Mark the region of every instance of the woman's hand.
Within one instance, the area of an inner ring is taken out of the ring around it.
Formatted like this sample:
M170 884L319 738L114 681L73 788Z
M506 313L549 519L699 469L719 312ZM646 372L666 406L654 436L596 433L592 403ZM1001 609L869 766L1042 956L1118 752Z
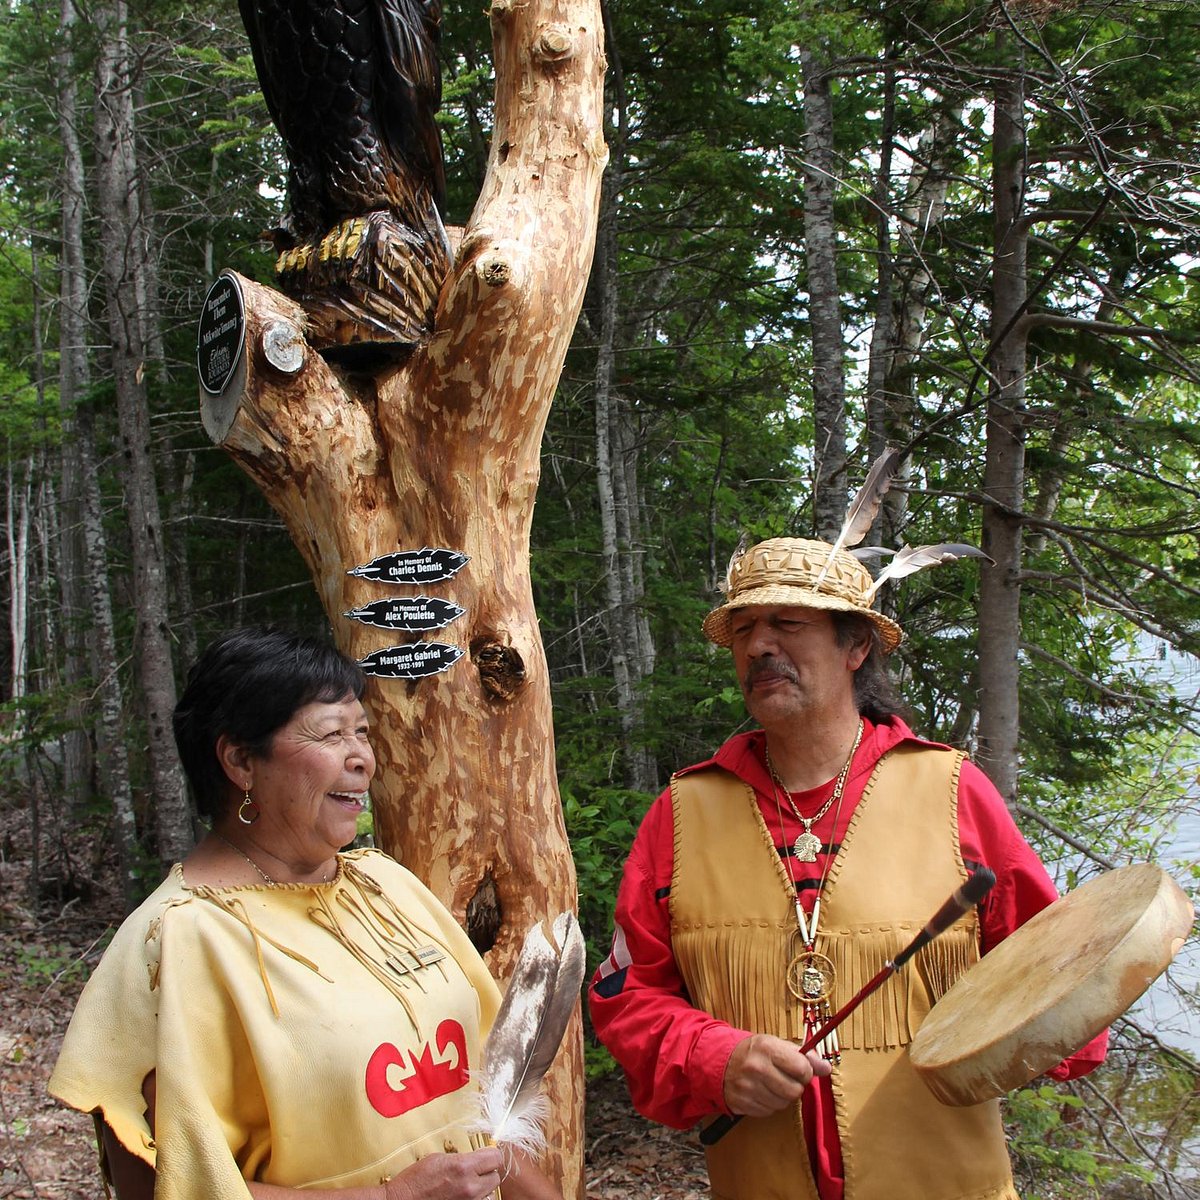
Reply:
M511 1171L502 1179L501 1190L503 1200L562 1200L561 1192L544 1174L536 1161L521 1151L512 1151Z
M402 1171L384 1184L384 1200L486 1200L501 1184L503 1157L501 1151L493 1146L478 1151L430 1155Z
M503 1155L499 1149L490 1147L475 1152L432 1155L399 1173L384 1185L384 1200L483 1200L500 1187L505 1200L562 1200L561 1194L532 1159L520 1152L513 1153L510 1173L504 1175Z

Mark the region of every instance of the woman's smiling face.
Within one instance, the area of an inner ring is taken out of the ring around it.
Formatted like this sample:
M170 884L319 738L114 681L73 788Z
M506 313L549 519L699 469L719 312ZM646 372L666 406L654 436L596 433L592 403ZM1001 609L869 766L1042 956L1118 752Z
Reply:
M247 759L252 798L260 813L253 830L253 841L274 856L297 866L322 862L356 837L358 816L365 808L365 796L377 764L368 739L368 717L362 704L351 695L334 702L316 701L303 706L274 734L267 756Z

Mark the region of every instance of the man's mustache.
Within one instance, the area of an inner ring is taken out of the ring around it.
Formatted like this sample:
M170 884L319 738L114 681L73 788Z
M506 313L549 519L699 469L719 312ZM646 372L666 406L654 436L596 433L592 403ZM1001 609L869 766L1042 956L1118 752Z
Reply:
M771 679L783 678L795 683L799 682L797 673L791 665L782 661L767 659L758 659L751 663L748 667L743 678L743 685L748 688L752 686L761 678Z

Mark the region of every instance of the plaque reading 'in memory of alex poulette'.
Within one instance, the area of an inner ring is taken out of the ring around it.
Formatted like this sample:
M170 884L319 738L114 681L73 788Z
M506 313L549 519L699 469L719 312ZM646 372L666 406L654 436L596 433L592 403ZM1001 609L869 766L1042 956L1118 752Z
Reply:
M343 616L374 627L414 632L423 632L439 629L461 616L465 610L452 602L432 597L418 596L413 598L399 597L374 601L343 613Z
M243 349L245 330L244 304L240 286L234 277L222 274L211 286L204 300L197 336L197 364L201 385L211 395L220 395L228 385L238 365Z
M425 547L419 550L401 551L380 556L363 565L350 569L347 574L360 578L394 584L421 585L444 581L456 574L469 560L469 556L449 549Z
M417 642L375 650L358 661L365 674L379 677L408 679L418 679L445 671L463 656L464 652L460 647L440 642Z

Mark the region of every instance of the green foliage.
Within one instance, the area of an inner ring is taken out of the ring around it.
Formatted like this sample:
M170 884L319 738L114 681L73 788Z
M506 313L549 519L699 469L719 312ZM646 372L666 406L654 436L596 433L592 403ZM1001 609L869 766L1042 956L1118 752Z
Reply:
M617 1065L610 1052L603 1046L593 1041L587 1041L584 1047L584 1070L586 1079L590 1080L602 1078L611 1074L617 1069Z
M14 461L39 446L54 443L59 435L55 388L38 387L35 381L38 366L31 352L29 332L35 319L35 302L38 266L31 247L30 229L22 227L22 212L18 205L7 201L0 194L0 441Z
M1089 1110L1088 1101L1065 1084L1036 1083L1010 1094L1005 1103L1005 1122L1018 1190L1031 1200L1058 1200L1070 1197L1129 1196L1153 1195L1149 1186L1160 1180L1161 1171L1141 1162L1145 1147L1167 1137L1182 1146L1195 1126L1195 1114L1189 1123L1184 1117L1195 1074L1174 1066L1158 1064L1158 1068L1136 1072L1142 1077L1136 1091L1120 1085L1107 1100L1121 1109L1124 1120L1113 1128L1104 1127ZM1111 1086L1115 1072L1104 1066L1098 1072L1101 1087ZM1097 1089L1088 1076L1089 1091Z
M85 981L90 972L85 961L72 947L58 944L43 945L35 944L15 946L15 955L21 983L27 987L44 989L60 982Z
M638 825L648 806L650 797L616 788L599 786L589 789L587 803L581 803L569 785L565 783L561 790L564 814L578 877L580 922L589 946L589 961L594 963L608 954L611 932L612 904L626 852Z
M1010 1148L1014 1156L1036 1181L1037 1194L1047 1197L1057 1194L1053 1181L1056 1176L1073 1177L1093 1190L1115 1174L1102 1166L1093 1150L1079 1145L1063 1115L1082 1108L1082 1101L1073 1095L1061 1093L1053 1086L1022 1089L1010 1095L1006 1111L1011 1131Z

